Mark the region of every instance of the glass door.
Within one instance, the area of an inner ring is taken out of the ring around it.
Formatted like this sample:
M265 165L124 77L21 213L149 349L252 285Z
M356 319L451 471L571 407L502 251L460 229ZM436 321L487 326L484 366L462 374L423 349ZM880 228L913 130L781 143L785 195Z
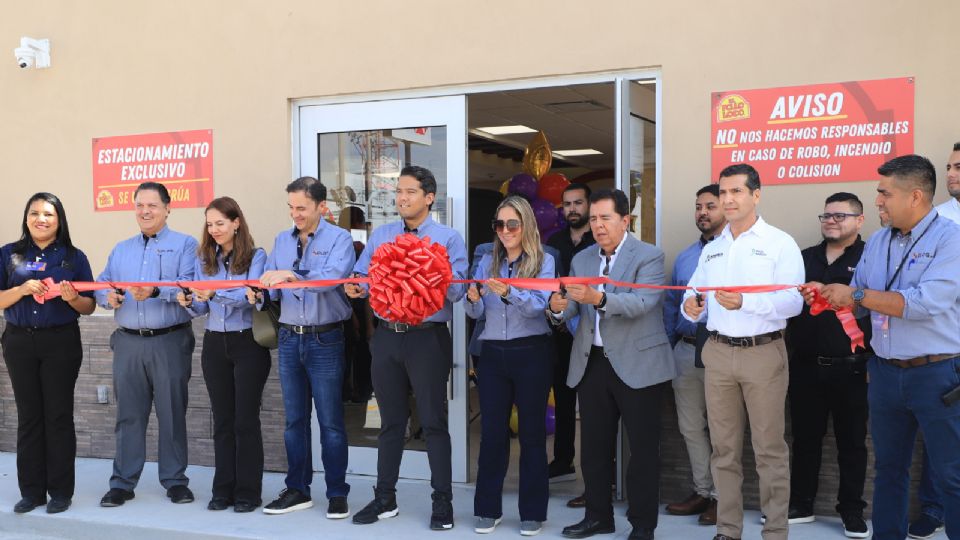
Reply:
M394 194L401 169L410 164L429 168L437 178L438 191L431 215L434 220L454 228L466 239L466 110L464 96L319 105L295 106L294 174L298 176L315 176L328 188L329 220L350 231L359 253L374 228L400 219L395 207ZM380 418L369 380L370 356L366 341L372 333L373 321L369 306L355 304L352 328L348 328L346 381L344 388L345 414L350 448L348 473L376 475L377 446ZM453 481L468 482L466 331L462 305L456 304L451 325L453 341L453 368L448 385L448 413L452 447ZM430 479L425 443L416 418L416 398L411 395L411 418L400 475L404 478ZM313 441L314 463L321 467L319 431L314 420Z

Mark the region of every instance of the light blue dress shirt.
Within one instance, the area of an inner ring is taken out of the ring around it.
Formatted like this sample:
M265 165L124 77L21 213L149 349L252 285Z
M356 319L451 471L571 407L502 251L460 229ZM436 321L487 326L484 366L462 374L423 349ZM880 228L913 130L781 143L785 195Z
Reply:
M438 223L429 216L413 233L420 238L429 236L433 243L438 243L445 246L452 269L453 279L458 280L466 279L468 264L466 249L462 238L454 229ZM381 244L392 242L397 236L406 232L403 220L382 225L374 230L354 269L357 274L367 276L372 255ZM448 287L443 309L425 319L425 322L449 322L452 317L452 303L458 301L464 296L466 289L465 284L452 284Z
M146 239L141 233L117 244L111 252L103 272L98 276L97 281L104 282L145 281L192 281L195 276L196 254L198 243L193 237L171 230L166 225L154 237ZM119 326L131 329L161 329L190 321L192 317L177 301L176 296L181 290L177 287L160 287L158 297L136 302L130 292L126 291L125 298L119 309L115 310L115 320ZM95 292L96 300L101 307L112 309L107 302L108 289Z
M221 332L234 332L252 328L252 313L254 306L249 303L246 296L246 286L233 289L221 289L216 291L209 301L203 302L196 300L186 309L196 317L207 313L206 330ZM229 267L229 255L226 261L218 252L218 272L213 275L207 275L204 271L202 261L198 258L196 265L195 274L197 280L241 280L256 279L263 274L267 258L264 249L257 248L254 252L249 269L243 274L234 274Z
M470 317L476 319L485 318L485 324L479 339L488 341L513 339L537 335L550 334L550 329L544 313L549 301L550 292L510 287L505 302L497 295L485 289L480 301L473 303L464 299L465 311ZM484 280L489 279L492 254L486 254L482 258L473 275L473 279ZM544 258L537 278L555 278L555 261L551 255L544 253ZM511 264L503 260L497 275L502 278L516 277L516 268L510 271Z
M684 336L696 337L696 325L680 315L684 292L683 290L666 290L664 299L663 314L665 329L672 347ZM701 238L683 250L677 257L674 263L670 285L677 286L686 286L696 269L703 248L706 244Z
M315 232L309 236L306 244L298 252L299 236L296 228L283 231L277 235L273 249L265 265L265 271L278 270L291 270L303 280L341 279L348 276L356 261L352 237L346 230L321 220ZM339 322L351 318L352 308L341 285L288 289L274 289L270 291L272 299L281 301L280 323L304 326L316 326Z
M902 317L893 317L871 312L872 331L871 346L877 356L890 359L907 359L923 355L960 353L960 249L960 226L948 219L939 216L936 210L932 210L906 235L888 227L875 232L867 242L860 262L857 266L851 285L856 288L884 291L891 280L889 290L898 292L903 296L905 304ZM903 268L896 274L902 260Z

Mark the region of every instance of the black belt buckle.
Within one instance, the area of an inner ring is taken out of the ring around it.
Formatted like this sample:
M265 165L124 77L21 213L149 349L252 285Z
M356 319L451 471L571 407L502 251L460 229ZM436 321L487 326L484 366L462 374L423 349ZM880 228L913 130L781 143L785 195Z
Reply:
M833 367L835 364L834 359L830 357L826 357L818 356L817 359L817 364L822 367Z
M409 323L394 323L392 328L395 332L400 333L405 333L409 331L410 327Z
M137 329L138 334L142 337L152 337L155 335L155 331L152 329Z
M728 337L728 344L731 346L745 348L755 346L754 337Z

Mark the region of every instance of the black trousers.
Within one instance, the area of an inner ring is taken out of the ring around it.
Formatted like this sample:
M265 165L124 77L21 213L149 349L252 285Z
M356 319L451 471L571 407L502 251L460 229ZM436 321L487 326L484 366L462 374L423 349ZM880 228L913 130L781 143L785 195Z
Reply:
M627 518L635 528L654 529L657 524L659 505L660 416L661 396L665 383L637 389L630 388L616 374L601 348L593 347L589 356L587 369L577 389L580 397L581 419L581 462L585 484L586 518L613 522L611 480L616 475L614 462L619 422L622 418L631 454L627 466L626 483L628 502Z
M566 330L554 329L554 341L556 352L556 359L553 372L553 387L555 407L554 461L563 465L573 465L575 456L576 416L577 390L566 385L573 342L573 336Z
M791 478L791 506L812 510L818 487L822 445L827 428L828 416L832 415L838 452L839 486L837 512L861 513L866 506L863 497L867 463L866 435L868 415L866 369L864 365L853 367L848 365L828 367L818 365L816 356L794 356L790 361L789 397L793 436Z
M375 331L371 342L372 362L372 382L381 417L381 429L378 440L378 476L375 491L386 494L395 493L405 442L405 432L410 414L409 397L411 388L415 397L420 424L426 440L428 459L431 470L431 485L434 491L452 497L451 441L448 429L447 384L452 366L452 342L448 329L443 326L431 327L400 334L380 325Z
M201 364L212 407L214 422L215 471L212 489L213 496L257 504L261 503L261 494L264 459L260 414L262 392L271 367L270 352L256 343L250 330L230 332L216 332L207 330L204 335L201 357Z
M481 366L478 370L478 386L482 428L473 515L500 519L502 515L502 494L504 479L508 468L510 451L509 424L513 404L517 406L520 449L519 474L519 514L522 521L546 521L549 496L549 480L546 450L546 433L545 418L550 385L552 380L553 352L549 334L503 341L482 341Z
M17 458L18 481L22 497L43 501L48 493L53 498L73 498L75 482L76 439L74 421L74 389L83 355L79 326L75 323L55 328L30 330L20 328L8 323L1 339L4 358L11 381L18 413Z

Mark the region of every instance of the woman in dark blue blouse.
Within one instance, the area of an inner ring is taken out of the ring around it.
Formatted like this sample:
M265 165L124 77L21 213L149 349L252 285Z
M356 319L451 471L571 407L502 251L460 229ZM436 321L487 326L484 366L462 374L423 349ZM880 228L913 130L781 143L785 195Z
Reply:
M47 513L59 513L69 508L74 491L74 468L76 441L73 417L74 389L82 359L82 347L78 321L80 315L93 313L95 306L92 292L79 294L68 281L93 281L92 271L84 253L72 245L64 209L58 197L49 193L37 193L29 199L25 208L20 239L0 248L0 309L4 309L5 328L1 338L3 355L13 388L18 414L17 457L18 480L22 498L14 507L15 512L24 513L46 503ZM61 296L39 304L32 295L46 293L45 277L61 284Z

